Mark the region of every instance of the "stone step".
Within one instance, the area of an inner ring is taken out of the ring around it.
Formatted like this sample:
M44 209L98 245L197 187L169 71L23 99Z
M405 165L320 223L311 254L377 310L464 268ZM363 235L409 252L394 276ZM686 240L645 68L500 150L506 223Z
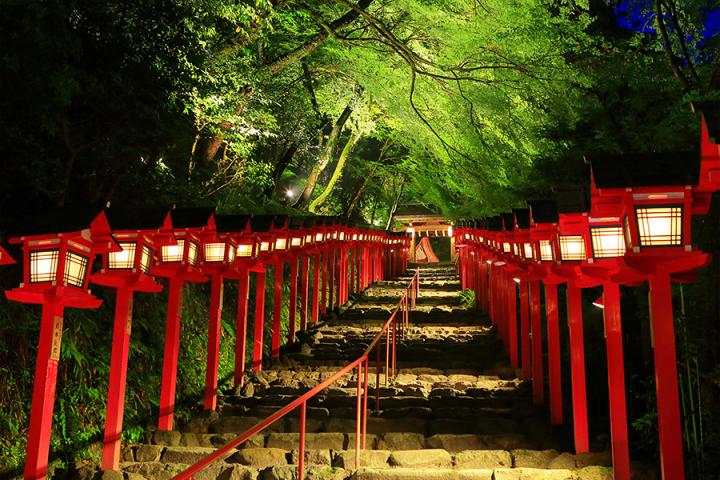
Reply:
M607 452L576 455L550 450L502 450L466 449L451 451L441 448L413 449L390 448L361 450L357 466L353 438L346 438L341 449L336 439L307 436L304 458L309 478L352 479L365 478L369 479L480 478L489 479L600 480L611 479L610 456ZM195 478L211 478L276 479L295 478L298 460L297 436L276 436L267 438L267 443L274 446L260 447L250 444L232 451ZM123 450L121 468L125 473L140 475L146 478L167 478L180 472L214 451L214 447L142 445L127 446Z

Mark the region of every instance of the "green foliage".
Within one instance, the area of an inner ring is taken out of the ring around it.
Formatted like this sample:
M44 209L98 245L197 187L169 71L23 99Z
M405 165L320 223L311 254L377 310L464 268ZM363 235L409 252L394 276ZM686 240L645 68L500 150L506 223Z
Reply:
M457 296L458 296L462 305L467 307L471 307L475 305L475 294L474 290L465 288L464 290L457 292Z

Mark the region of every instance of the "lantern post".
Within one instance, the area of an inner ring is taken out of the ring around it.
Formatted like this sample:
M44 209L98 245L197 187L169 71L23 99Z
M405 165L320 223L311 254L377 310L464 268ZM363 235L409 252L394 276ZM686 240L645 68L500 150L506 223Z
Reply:
M312 294L311 321L314 323L318 322L320 313L320 275L321 273L320 264L323 252L325 248L325 240L326 232L323 225L319 225L315 227L314 236L314 247L311 251L313 255L313 273Z
M253 231L255 235L256 250L258 253L258 265L256 269L255 315L253 341L252 370L257 372L262 370L263 347L264 340L265 307L266 279L267 265L272 264L275 245L276 236L272 231L274 217L266 215L257 215L252 217L251 222Z
M249 215L217 215L215 219L217 230L228 237L235 246L235 254L232 269L226 276L238 279L238 291L236 321L235 364L233 379L235 385L242 386L244 382L245 366L247 347L247 332L249 285L249 278L250 272L262 268L257 259L258 252Z
M310 257L314 248L315 239L314 220L308 220L306 229L304 227L304 243L303 254L300 261L301 265L301 307L300 330L305 331L310 317L309 312L309 304L310 280L309 275Z
M151 275L169 278L168 309L167 314L158 428L158 430L173 430L176 385L182 311L183 290L185 282L204 282L208 279L198 270L202 230L207 226L212 214L212 209L194 208L171 210L159 232L162 236L175 235L176 244L163 246L154 266L150 270Z
M269 262L274 266L274 285L273 308L273 321L271 345L271 358L277 361L280 357L280 348L281 340L280 336L284 271L284 262L289 261L293 258L289 251L289 246L291 240L287 217L284 219L277 217L273 224L272 231L275 235L273 256ZM276 224L281 224L281 227L276 227Z
M47 475L48 460L57 374L60 357L64 308L98 308L102 302L91 294L88 288L89 274L95 254L121 250L112 236L104 211L88 210L61 210L30 218L19 236L9 238L11 244L21 244L23 253L23 281L20 286L5 292L7 299L16 302L42 305L42 311L27 443L24 476L25 480L44 479Z
M155 234L161 229L168 210L149 210L125 211L110 209L105 212L120 250L102 254L103 266L97 273L91 275L90 282L117 290L113 327L113 331L103 448L101 466L102 470L117 470L119 466L122 435L129 347L132 326L133 298L134 291L154 293L161 291L162 287L148 274L157 248L174 243L174 238Z
M290 264L289 307L289 316L288 343L294 343L296 334L297 322L297 307L298 285L298 260L301 254L304 243L304 235L302 231L303 220L299 217L290 218L289 224L290 232L290 240L288 260Z

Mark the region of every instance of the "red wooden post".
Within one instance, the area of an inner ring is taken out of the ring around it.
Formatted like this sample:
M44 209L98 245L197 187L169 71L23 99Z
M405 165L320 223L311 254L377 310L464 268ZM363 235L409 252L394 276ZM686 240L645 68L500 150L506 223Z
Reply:
M126 287L119 287L117 291L113 329L113 333L108 391L108 399L106 411L102 465L102 470L117 470L119 466L124 408L129 345L132 321L133 290Z
M169 294L164 353L162 379L160 399L160 407L158 425L158 430L172 430L174 423L174 411L177 374L177 369L181 323L184 280L175 276L169 279Z
M273 322L271 345L271 355L273 359L280 359L280 334L282 307L283 279L283 263L281 262L275 265L274 269Z
M210 313L208 332L208 338L207 361L204 403L204 410L215 410L217 401L217 389L221 332L221 323L223 299L223 277L217 274L211 275L211 290Z
M678 391L678 383L671 284L669 273L655 273L649 276L649 298L652 341L654 358L660 452L662 479L667 480L682 480L684 476L684 465L680 409Z
M325 247L323 252L319 255L322 256L322 276L321 289L320 310L320 314L324 316L327 312L327 308L328 294L327 290L328 288L328 266L330 254L328 247Z
M319 277L320 273L320 259L321 255L318 251L315 255L313 259L313 275L312 298L312 317L311 317L313 324L319 320L319 289L320 281Z
M509 327L508 331L510 342L510 346L509 350L511 367L514 369L518 368L518 343L517 320L517 299L516 288L514 280L512 280L507 283L506 291L507 289L507 307Z
M531 326L532 354L532 376L533 400L535 404L540 404L544 403L544 376L543 361L542 342L541 319L540 288L540 283L536 280L530 281L530 300L531 306L530 310Z
M571 281L567 286L567 309L569 333L572 392L573 421L574 441L576 454L589 452L588 424L587 415L587 402L585 368L581 289Z
M357 248L351 248L348 252L348 258L350 271L349 274L349 278L346 279L346 282L348 282L349 288L349 292L356 292L355 286L356 274L356 262Z
M551 424L563 424L562 394L561 373L561 360L559 323L558 312L558 297L557 284L545 284L545 299L548 341L548 365L549 387L550 411Z
M64 309L56 298L48 303L43 304L32 400L24 476L25 480L36 479L44 479L47 474L47 468L54 402L63 320Z
M254 327L253 350L253 354L252 371L262 371L263 342L264 326L265 294L265 289L266 271L257 272L256 278L255 317Z
M236 330L235 360L234 379L234 385L242 385L243 381L245 364L247 327L248 309L249 279L249 273L246 269L239 272Z
M509 329L507 295L507 272L503 268L498 277L498 283L499 325L501 334L503 341L503 347L505 355L509 354L510 346L510 341L508 327Z
M305 331L307 323L308 315L309 280L309 254L301 256L301 293L300 308L301 312L300 319L300 331Z
M295 340L297 313L297 298L298 276L298 260L295 256L290 259L290 269L289 316L288 343L293 343Z
M520 285L520 355L522 362L522 376L523 380L530 380L532 377L532 357L530 345L530 304L528 296L528 283L521 280Z
M331 310L335 308L337 296L335 292L336 287L337 273L337 265L336 256L337 248L333 246L330 250L329 255L329 278L328 305Z
M630 480L630 465L628 441L624 365L620 305L620 297L619 286L614 283L606 283L604 287L604 324L607 352L609 399L613 467L615 480Z

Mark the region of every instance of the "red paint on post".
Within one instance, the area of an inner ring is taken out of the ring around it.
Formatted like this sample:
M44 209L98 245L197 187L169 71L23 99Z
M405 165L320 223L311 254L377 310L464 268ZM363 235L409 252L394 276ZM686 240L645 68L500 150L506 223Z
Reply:
M266 271L256 273L256 289L255 306L256 304L255 315L253 345L253 353L252 370L256 372L262 370L263 341L264 327L265 295L265 289Z
M576 454L589 452L589 444L587 410L587 400L585 370L584 345L581 289L573 283L568 283L567 290L567 308L570 350L573 421L574 442Z
M545 284L545 299L548 341L548 369L549 383L550 417L551 423L558 425L563 423L562 393L560 337L558 311L558 293L556 284Z
M536 405L544 403L544 373L543 362L542 339L541 316L540 289L540 281L530 281L530 307L532 351L532 375L533 401Z
M309 255L304 255L301 259L301 304L300 308L301 312L300 319L300 331L305 331L307 323L308 315L309 278Z
M243 380L245 363L246 349L248 300L249 286L249 274L246 270L242 270L239 277L238 290L236 329L235 361L234 380L234 385L243 385Z
M507 291L507 301L508 323L509 326L508 331L510 343L510 347L509 350L511 367L514 369L518 368L518 339L517 316L517 306L516 301L517 297L515 283L513 280L509 281L506 289Z
M521 352L522 379L526 380L530 380L532 376L531 343L529 309L529 304L528 283L523 281L519 284L520 294L519 292L520 302L520 330Z
M313 259L313 274L312 297L312 322L315 323L319 320L319 307L320 267L320 261L321 253L316 253Z
M650 290L649 297L651 328L654 358L660 452L662 479L667 480L684 480L684 465L677 368L671 283L669 273L655 273L649 277Z
M295 341L295 337L297 317L297 298L298 276L298 258L291 258L290 263L290 283L289 287L290 291L289 306L289 318L288 339L288 343L292 343Z
M280 359L280 333L282 306L283 267L283 263L280 263L274 266L274 277L273 300L273 320L271 346L271 355L273 359Z
M622 335L619 285L612 283L604 284L604 324L607 352L609 399L614 480L630 480L630 464L628 443L627 422L623 345Z
M63 322L63 308L56 300L49 303L43 304L32 400L24 476L25 480L44 479L47 474L47 469L55 392Z
M126 287L119 287L117 291L113 329L113 333L108 390L108 399L106 413L102 459L102 470L117 470L119 466L124 410L128 356L132 319L133 291Z
M158 430L172 430L174 423L174 413L178 358L181 323L183 294L184 280L177 277L171 277L169 283L169 294L164 353L162 379L160 399L160 407L158 425Z
M204 410L215 410L217 403L217 389L221 332L221 324L223 297L223 276L215 274L211 278L211 290L210 313L208 332L207 366L206 371L205 393L204 400Z
M328 288L328 274L329 252L329 248L326 247L324 251L320 254L318 258L322 257L322 278L321 287L320 310L320 314L324 316L327 312Z
M337 287L336 283L337 273L337 265L336 256L337 248L331 247L329 255L329 281L328 296L329 294L328 303L329 307L331 310L335 308L335 303L337 296L335 290Z

